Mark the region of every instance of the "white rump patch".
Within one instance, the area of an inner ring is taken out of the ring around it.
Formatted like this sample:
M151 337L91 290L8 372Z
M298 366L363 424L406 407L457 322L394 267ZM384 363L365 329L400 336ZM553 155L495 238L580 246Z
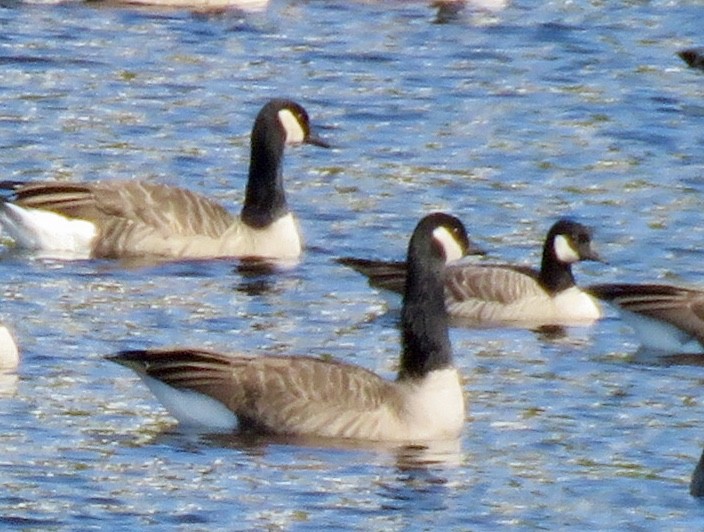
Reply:
M97 231L93 223L85 220L73 219L48 211L36 209L28 209L9 203L4 203L0 209L0 224L10 237L22 248L41 251L57 251L68 252L76 254L76 258L89 257Z
M620 314L624 321L635 330L641 344L644 348L659 351L675 354L701 354L704 347L692 336L678 328L666 322L648 317L641 314L628 311L621 307L617 307Z
M286 144L293 144L302 143L305 139L305 132L298 119L289 109L283 109L278 112L278 117L286 132Z
M237 416L220 402L206 395L188 390L179 390L151 377L144 375L140 376L149 389L169 412L173 416L182 424L186 426L203 428L218 431L231 431L238 427Z
M8 329L4 326L0 326L0 370L14 369L18 366L19 360L19 354L18 349L12 336Z
M464 254L461 246L456 239L446 228L441 226L434 229L433 232L433 238L440 243L444 250L445 258L446 262L454 261L458 260L464 256Z
M557 257L561 262L569 264L580 261L581 259L579 254L575 249L569 239L563 235L557 235L554 240L554 250Z

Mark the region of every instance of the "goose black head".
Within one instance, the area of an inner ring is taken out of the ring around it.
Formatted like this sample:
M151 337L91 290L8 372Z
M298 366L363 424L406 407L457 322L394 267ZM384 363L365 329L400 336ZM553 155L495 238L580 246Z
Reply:
M566 264L570 264L584 260L603 261L598 254L592 247L592 238L593 232L591 228L567 218L562 218L555 223L550 230L546 241L549 245L547 247L546 252L550 253L560 262Z

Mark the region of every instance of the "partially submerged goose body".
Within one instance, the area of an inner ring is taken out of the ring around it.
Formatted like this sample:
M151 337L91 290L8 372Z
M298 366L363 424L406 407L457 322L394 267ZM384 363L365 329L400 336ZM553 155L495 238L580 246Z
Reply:
M450 316L469 323L484 325L588 325L602 316L602 311L595 299L577 287L572 271L572 264L584 260L601 260L592 247L591 231L583 225L568 219L561 219L554 224L548 233L544 244L541 267L539 271L529 267L506 264L477 264L464 261L448 264L445 272L444 293L447 310ZM365 262L358 259L341 259L342 263L352 267L367 276L371 285L386 290L398 291L404 280L403 265L370 261Z
M402 349L398 376L392 382L364 368L344 363L303 356L259 356L217 353L209 350L177 348L125 351L111 357L113 361L133 369L168 410L183 423L216 430L248 429L266 433L393 442L457 439L464 424L465 408L460 375L453 365L446 312L442 295L442 283L445 260L443 241L452 238L463 248L468 244L462 224L455 218L438 212L422 219L413 233L408 250L408 273L402 311Z
M19 247L38 251L44 256L79 258L99 257L110 258L155 256L174 259L228 257L255 257L277 259L290 259L300 256L302 245L297 223L288 207L284 190L282 165L285 144L305 143L328 146L312 133L307 112L296 102L278 99L269 101L259 112L252 130L249 176L241 215L237 217L217 203L199 194L180 188L146 182L128 181L81 183L45 182L0 182L0 188L12 192L0 202L0 225Z

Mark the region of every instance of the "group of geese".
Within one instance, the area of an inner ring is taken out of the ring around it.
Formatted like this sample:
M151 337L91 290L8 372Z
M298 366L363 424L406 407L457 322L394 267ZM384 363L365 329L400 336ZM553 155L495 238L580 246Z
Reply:
M402 294L400 367L396 379L391 381L363 368L338 361L304 356L258 356L179 347L122 351L108 358L134 370L173 416L182 423L212 430L251 430L276 434L338 438L383 442L418 442L459 438L466 417L460 374L454 366L448 331L451 318L479 324L529 326L590 324L603 316L597 298L614 303L641 336L644 346L679 353L704 352L704 291L666 285L602 284L580 289L575 282L571 265L582 260L601 260L592 247L591 229L570 219L559 219L547 233L539 271L523 266L489 264L466 258L483 252L470 240L460 219L440 212L423 216L410 237L406 260L394 263L342 257L339 261L365 274L374 286ZM251 157L244 204L238 217L207 197L180 188L138 181L78 183L0 181L0 227L18 246L46 255L77 258L116 258L154 256L169 260L227 257L295 260L302 253L302 240L284 190L282 165L285 145L306 143L328 148L329 144L314 133L306 110L293 100L275 99L266 103L257 115L251 134Z

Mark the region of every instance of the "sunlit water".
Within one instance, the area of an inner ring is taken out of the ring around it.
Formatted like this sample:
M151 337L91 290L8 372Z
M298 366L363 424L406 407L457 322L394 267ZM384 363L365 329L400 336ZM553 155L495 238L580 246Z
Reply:
M133 373L102 359L117 349L182 344L237 350L334 356L393 376L398 348L396 318L359 275L333 262L338 255L401 259L415 221L433 209L459 215L494 259L537 263L542 237L557 216L571 215L595 227L598 248L610 263L578 265L577 276L582 283L622 280L704 283L701 195L704 191L704 73L687 68L674 52L701 43L701 2L511 2L504 10L490 13L466 10L442 25L426 2L273 1L265 12L246 15L137 10L76 4L64 6L8 4L0 12L0 165L3 179L97 180L138 177L197 189L239 210L248 158L248 134L255 114L266 99L284 94L302 102L335 150L305 146L288 150L285 171L290 203L300 219L309 249L298 267L273 275L240 272L233 260L142 266L103 261L47 262L6 249L0 262L3 291L0 318L15 331L23 356L18 372L0 380L0 526L51 529L178 527L201 529L495 529L499 526L696 530L704 518L704 507L688 495L688 481L704 442L703 367L657 365L636 356L637 341L611 310L600 324L551 336L513 329L451 330L457 363L465 375L469 414L458 450L389 449L182 433Z

